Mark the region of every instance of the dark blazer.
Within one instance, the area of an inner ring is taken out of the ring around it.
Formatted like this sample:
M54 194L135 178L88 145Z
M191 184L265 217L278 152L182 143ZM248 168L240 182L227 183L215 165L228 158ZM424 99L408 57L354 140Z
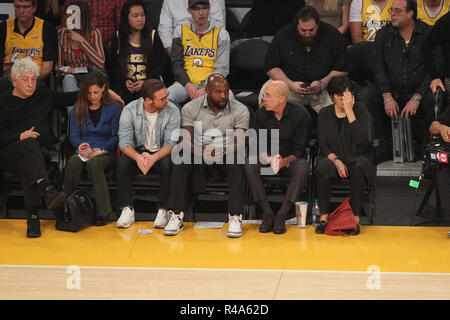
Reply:
M335 153L340 160L347 166L352 162L354 162L363 169L364 173L371 185L375 180L376 174L375 159L372 144L372 139L373 121L371 115L363 105L355 102L354 111L356 120L350 124L348 121L344 121L342 126L339 130L336 118L334 104L324 108L319 112L318 119L318 133L320 153L319 156L325 158L331 153ZM322 172L326 178L337 177L336 172L331 170L326 172Z
M99 122L95 128L88 114L87 117L87 123L85 127L81 128L77 122L75 116L75 108L71 110L70 119L70 141L76 153L78 150L78 146L83 142L88 142L93 149L98 148L109 151L111 153L115 153L118 140L119 121L121 113L121 108L116 104L103 105Z

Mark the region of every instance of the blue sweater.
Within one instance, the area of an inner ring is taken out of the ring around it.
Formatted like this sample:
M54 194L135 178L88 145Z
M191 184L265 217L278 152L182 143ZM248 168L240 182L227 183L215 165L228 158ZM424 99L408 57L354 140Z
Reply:
M76 153L78 152L78 147L81 143L85 142L89 143L92 149L97 148L111 152L109 153L114 153L118 142L118 137L119 121L121 113L121 109L116 103L102 106L101 116L96 127L95 128L89 116L89 112L87 115L87 122L85 128L80 128L80 127L76 120L75 113L75 108L71 111L70 118L70 141Z

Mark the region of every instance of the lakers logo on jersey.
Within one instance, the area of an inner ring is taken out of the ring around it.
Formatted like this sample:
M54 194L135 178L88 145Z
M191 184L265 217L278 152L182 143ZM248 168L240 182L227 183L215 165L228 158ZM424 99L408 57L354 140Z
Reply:
M24 36L22 34L16 33L14 28L15 24L15 17L6 20L7 32L6 36L8 40L5 43L4 58L3 62L5 67L15 62L16 59L30 58L39 65L40 69L42 65L43 53L43 25L44 21L36 17L33 28Z
M195 32L191 30L188 24L182 24L182 34L183 56L185 70L192 84L199 85L214 71L215 60L217 59L218 47L218 36L220 31L220 27L218 27L211 29L200 37Z
M214 58L216 54L216 49L202 48L195 48L189 45L188 45L186 49L185 54L186 57L195 56L208 56L206 57Z
M196 67L202 67L203 65L203 60L200 58L194 58L193 61L193 65L191 66Z

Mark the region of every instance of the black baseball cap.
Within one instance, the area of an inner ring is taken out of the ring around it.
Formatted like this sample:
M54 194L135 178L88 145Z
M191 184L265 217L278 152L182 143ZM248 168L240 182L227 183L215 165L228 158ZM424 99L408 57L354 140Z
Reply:
M209 0L189 0L188 2L188 6L191 7L199 3L208 4L209 4Z

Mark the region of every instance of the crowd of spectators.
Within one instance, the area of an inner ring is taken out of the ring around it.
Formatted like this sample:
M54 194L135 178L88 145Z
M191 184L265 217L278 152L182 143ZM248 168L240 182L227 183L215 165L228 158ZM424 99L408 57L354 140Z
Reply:
M196 177L195 187L204 186L211 165L173 164L169 158L179 138L174 130L181 127L193 137L189 139L181 134L183 146L195 148L198 144L209 160L222 160L230 155L212 149L214 137L208 135L209 130L217 130L232 147L233 153L239 153L239 135L249 129L280 129L280 154L261 153L262 164L223 164L216 167L228 177L230 192L228 205L230 238L242 236L243 180L246 175L255 200L263 210L264 222L260 228L261 232L285 233L284 219L307 183L306 144L313 132L318 136L320 150L317 171L317 189L322 219L315 232L323 233L327 223L330 187L332 179L350 179L351 190L350 199L357 226L349 234L358 234L363 186L373 184L376 164L393 158L389 119L412 118L418 156L423 154L430 131L448 141L448 117L433 119L433 95L438 87L447 92L450 88L449 0L317 0L295 1L254 1L246 38L261 37L270 43L263 71L269 79L260 89L257 110L252 110L237 100L227 82L233 45L226 29L225 0L163 0L158 30L152 29L145 0L71 0L61 1L14 0L15 16L0 24L0 90L2 105L0 127L0 162L3 170L20 173L29 215L28 237L40 236L37 212L41 190L48 208L55 208L76 188L83 169L87 171L97 198L97 225L105 225L112 208L104 173L115 167L121 213L116 226L129 227L134 221L132 179L139 171L145 175L155 170L160 172L160 195L155 227L165 228L165 235L175 235L183 229L183 214L187 205L186 195L191 175ZM49 143L47 115L53 106L67 109L70 121L70 141L74 152L65 169L64 192L58 192L47 177L44 156L40 148ZM291 179L282 207L275 215L267 200L258 170L265 166ZM371 46L370 55L364 58L374 77L356 85L348 76L357 66L348 58L347 50L362 44ZM367 129L373 126L379 143L373 150ZM228 142L226 130L233 131L233 140ZM57 86L49 89L52 77L56 78ZM441 188L449 189L440 175ZM121 152L120 158L115 156L117 145ZM199 129L200 141L193 139ZM195 126L200 120L204 126L200 129ZM291 104L302 104L302 111ZM60 83L62 93L55 91Z

